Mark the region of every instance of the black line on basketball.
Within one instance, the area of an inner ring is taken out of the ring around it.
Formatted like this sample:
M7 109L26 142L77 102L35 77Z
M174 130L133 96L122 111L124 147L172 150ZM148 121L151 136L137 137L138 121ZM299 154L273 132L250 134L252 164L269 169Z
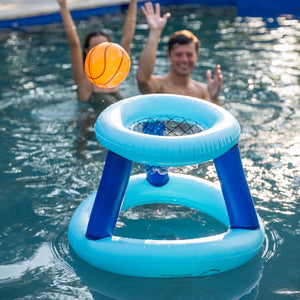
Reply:
M124 53L125 52L121 51L122 52L122 56L120 62L120 63L117 69L113 75L109 80L104 83L104 85L108 84L109 82L113 80L113 79L117 74L120 69L121 66L123 61Z
M104 64L102 73L98 76L96 77L91 78L94 79L94 80L99 78L105 73L106 67L106 63L107 49L111 46L113 45L110 44L108 45L107 45L104 51Z

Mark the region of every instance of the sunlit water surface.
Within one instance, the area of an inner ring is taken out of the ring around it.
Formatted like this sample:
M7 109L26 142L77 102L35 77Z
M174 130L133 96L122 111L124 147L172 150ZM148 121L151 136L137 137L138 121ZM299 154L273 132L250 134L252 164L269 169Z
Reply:
M192 7L170 7L171 15L159 49L155 73L165 74L169 67L166 55L166 43L168 35L175 30L185 28L195 32L202 42L199 63L193 75L195 79L205 81L205 70L221 63L224 79L221 102L239 121L242 131L239 145L246 174L256 208L263 221L266 231L265 246L251 262L235 270L210 277L175 279L144 279L121 276L94 269L77 258L70 248L67 239L67 226L74 210L98 185L105 159L106 152L95 139L92 125L99 112L90 106L79 103L76 99L75 87L71 77L71 68L68 48L63 30L60 24L0 32L0 62L0 119L1 158L0 189L0 299L296 299L300 299L299 240L299 186L300 124L299 120L300 76L300 20L284 17L276 19L240 18L230 9ZM220 230L220 226L199 213L179 207L155 206L127 211L119 220L117 229L120 234L156 238L184 238L202 235L205 227L212 233ZM135 80L138 61L147 33L144 18L140 12L132 53L132 69L121 89L126 97L139 94ZM81 38L91 29L105 25L115 42L120 41L119 30L125 15L111 15L77 22ZM217 181L216 172L209 161L204 165L185 168L180 171ZM132 173L140 173L144 168L136 165Z

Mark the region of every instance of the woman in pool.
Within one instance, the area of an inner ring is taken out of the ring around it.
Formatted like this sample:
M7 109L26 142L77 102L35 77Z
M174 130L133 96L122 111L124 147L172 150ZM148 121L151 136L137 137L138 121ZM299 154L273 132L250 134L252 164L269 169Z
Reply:
M77 86L77 96L80 101L85 102L97 103L106 106L114 102L123 98L119 86L107 89L100 88L92 84L86 77L84 69L84 61L87 54L91 48L100 43L110 41L109 36L104 32L100 30L96 30L89 33L86 37L84 42L83 53L82 51L79 37L77 33L77 30L67 5L67 0L57 0L60 7L60 10L64 26L70 49L71 54L72 72L73 78ZM130 47L134 34L136 22L136 11L137 9L136 0L130 0L127 16L123 27L120 45L130 54Z

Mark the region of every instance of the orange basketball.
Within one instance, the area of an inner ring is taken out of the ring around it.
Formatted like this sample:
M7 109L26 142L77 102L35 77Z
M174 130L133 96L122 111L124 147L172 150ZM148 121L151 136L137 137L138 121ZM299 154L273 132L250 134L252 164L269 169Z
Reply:
M92 48L87 55L85 62L85 72L88 78L92 83L101 88L111 88L116 86L123 82L127 76L129 72L131 64L130 58L126 51L119 45L114 43L109 42L105 42L97 45Z

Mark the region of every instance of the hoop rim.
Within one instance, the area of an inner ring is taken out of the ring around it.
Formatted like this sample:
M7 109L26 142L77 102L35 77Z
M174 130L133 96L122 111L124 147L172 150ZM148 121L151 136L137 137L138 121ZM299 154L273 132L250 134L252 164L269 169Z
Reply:
M178 166L196 164L204 162L218 157L226 152L237 143L240 135L240 126L234 117L226 110L218 106L207 101L191 97L167 94L153 94L131 97L113 104L103 111L98 118L95 125L95 133L98 140L104 147L119 155L136 162L152 165L169 166ZM203 126L205 130L201 132L189 135L181 136L159 136L144 134L130 130L130 126L139 120L159 115L168 116L178 116L193 120Z

